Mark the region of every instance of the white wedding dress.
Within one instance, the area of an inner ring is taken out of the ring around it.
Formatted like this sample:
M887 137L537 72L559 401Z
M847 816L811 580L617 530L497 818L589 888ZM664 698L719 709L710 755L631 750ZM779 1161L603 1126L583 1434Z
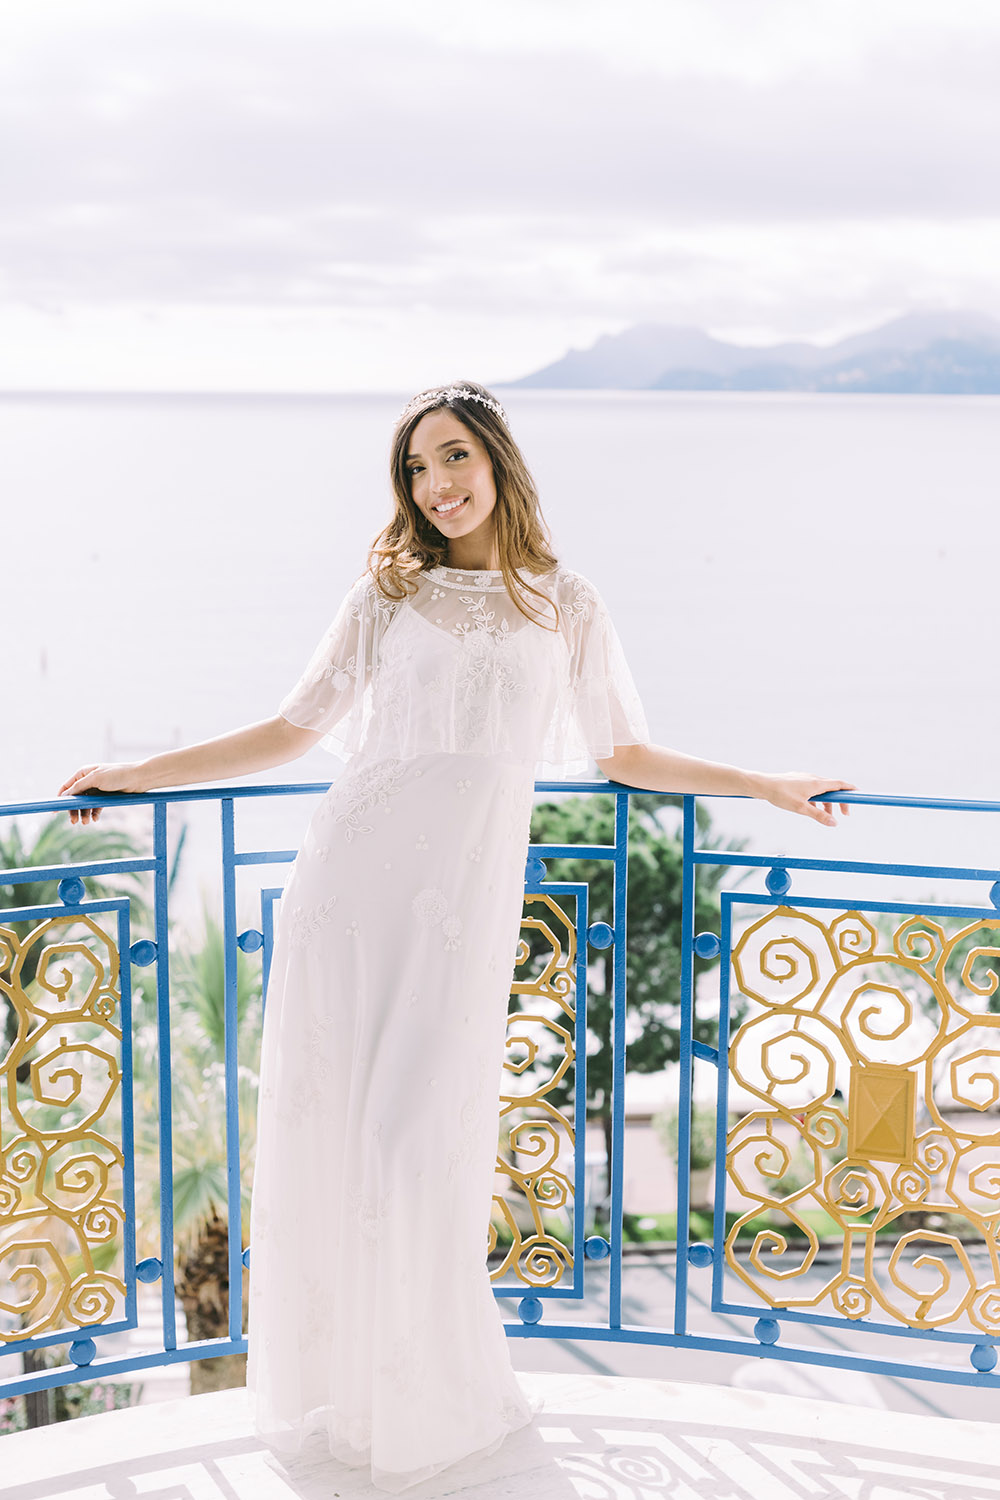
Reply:
M396 606L384 603L367 574L356 582L280 713L294 724L326 731L324 744L349 762L317 806L281 898L263 1026L250 1247L248 1386L257 1436L278 1453L298 1454L313 1431L343 1464L369 1468L373 1486L394 1494L469 1456L490 1453L535 1414L516 1377L486 1264L508 999L519 929L534 775L573 775L620 744L647 741L646 721L616 633L594 586L566 568L530 581L560 606L557 632L526 619L509 597L500 574L437 567L420 574L416 593Z

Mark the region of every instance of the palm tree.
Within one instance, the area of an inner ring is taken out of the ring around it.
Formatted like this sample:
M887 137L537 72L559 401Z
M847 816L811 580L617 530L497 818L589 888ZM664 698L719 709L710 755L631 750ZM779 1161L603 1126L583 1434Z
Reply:
M173 955L171 987L171 1068L173 1119L173 1182L177 1296L185 1311L189 1339L227 1337L229 1286L227 1222L223 1215L227 1197L224 1076L224 942L222 928L203 901L203 934L198 946L182 948ZM157 1045L154 980L143 977L143 1020L136 1028L134 1062L136 1097L137 1217L145 1244L140 1254L157 1254L160 1204ZM257 1082L256 1066L240 1065L238 1079L242 1240L247 1238L255 1142ZM262 1013L260 966L237 954L237 1055L256 1057ZM245 1355L227 1355L191 1363L191 1393L245 1384ZM244 1331L247 1287L244 1273Z
M33 844L26 842L16 821L0 837L0 870L40 868L136 857L142 852L135 836L122 829L77 828L68 824L65 815L56 813L43 824ZM149 907L142 894L141 883L146 878L142 872L125 872L111 876L82 877L86 895L91 898L119 894L129 897L132 927L135 931L152 927ZM0 886L0 922L6 909L53 904L58 900L57 880L38 880ZM16 1039L18 1019L3 982L10 974L0 966L0 1055L5 1056ZM26 989L34 981L40 950L26 952L19 980ZM26 1083L29 1071L27 1062L18 1071L18 1084Z

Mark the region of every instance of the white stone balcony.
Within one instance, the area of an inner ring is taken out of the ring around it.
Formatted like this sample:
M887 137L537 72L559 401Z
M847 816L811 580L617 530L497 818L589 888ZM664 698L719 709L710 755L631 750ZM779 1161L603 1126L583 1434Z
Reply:
M1000 1495L1000 1431L989 1422L942 1418L722 1386L633 1378L535 1372L521 1377L530 1393L545 1402L531 1426L513 1434L485 1461L463 1463L403 1493L415 1500L461 1495L481 1500L646 1500L669 1496L673 1500L819 1500L823 1497L882 1500L980 1500ZM247 1392L236 1389L111 1412L7 1436L0 1445L4 1500L119 1500L125 1496L169 1497L173 1500L327 1500L381 1496L365 1475L324 1458L320 1447L292 1463L272 1455L251 1433Z

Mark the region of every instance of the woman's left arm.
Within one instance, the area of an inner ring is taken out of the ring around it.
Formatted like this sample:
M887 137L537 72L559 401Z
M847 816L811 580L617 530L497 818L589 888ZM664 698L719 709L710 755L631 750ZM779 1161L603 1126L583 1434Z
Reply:
M825 826L835 826L836 820L831 809L833 801L814 803L808 799L825 792L852 791L855 787L839 778L791 772L776 774L753 772L729 765L700 759L668 748L649 744L617 745L613 756L596 761L599 767L610 780L651 791L679 794L726 795L753 797L768 801L779 808L811 817ZM840 811L846 815L850 812L848 804L840 803Z

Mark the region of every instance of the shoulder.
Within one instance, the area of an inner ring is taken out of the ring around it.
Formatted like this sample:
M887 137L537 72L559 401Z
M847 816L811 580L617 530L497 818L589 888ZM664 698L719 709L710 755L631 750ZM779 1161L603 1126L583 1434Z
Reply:
M365 618L376 620L386 619L392 616L401 601L392 600L380 588L371 574L366 571L357 578L348 591L345 601L353 617L358 619Z
M587 620L602 603L600 593L589 578L575 570L559 565L551 576L553 580L553 593L560 610L572 619Z

